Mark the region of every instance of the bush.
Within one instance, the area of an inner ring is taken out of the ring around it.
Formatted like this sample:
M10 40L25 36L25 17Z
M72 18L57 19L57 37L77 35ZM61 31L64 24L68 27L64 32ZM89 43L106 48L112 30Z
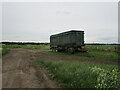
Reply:
M115 68L110 71L108 71L99 67L93 66L95 67L91 67L90 69L92 72L97 74L98 75L97 80L97 85L95 85L95 88L120 88L120 76L119 78L120 73L119 69Z

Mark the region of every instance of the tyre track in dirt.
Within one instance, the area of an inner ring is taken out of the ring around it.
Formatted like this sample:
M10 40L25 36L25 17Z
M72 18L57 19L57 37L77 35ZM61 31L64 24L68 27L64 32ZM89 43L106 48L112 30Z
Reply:
M45 72L47 72L42 68L38 67L37 64L36 64L30 59L31 55L35 54L33 53L35 52L31 50L17 49L11 49L11 50L7 55L3 56L2 61L2 88L55 88L59 87L57 83L55 81L51 81L48 77Z
M3 56L2 61L2 87L5 88L59 88L59 86L57 82L55 81L53 81L48 78L47 71L39 66L33 61L36 60L42 60L59 61L68 61L73 62L77 61L84 62L88 62L96 64L96 63L101 64L118 65L118 63L117 62L113 62L108 60L95 59L91 59L87 57L81 57L69 55L70 56L59 55L47 53L49 52L46 50L30 50L18 48L14 49L11 49L11 50L7 55Z
M88 62L96 64L104 64L113 65L117 65L118 66L120 62L116 62L108 60L102 59L95 59L87 57L76 56L72 55L66 55L52 54L47 52L49 51L35 51L37 52L33 52L35 53L31 55L31 58L34 60L42 60L57 61L64 61L77 62L75 61L80 62Z

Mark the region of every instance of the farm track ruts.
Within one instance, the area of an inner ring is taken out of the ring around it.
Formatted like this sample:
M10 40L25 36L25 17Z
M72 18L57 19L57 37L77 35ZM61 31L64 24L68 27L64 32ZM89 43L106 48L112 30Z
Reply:
M86 62L95 63L96 65L96 63L100 64L104 64L117 65L119 64L119 62L115 62L103 59L94 59L87 57L83 57L70 55L66 56L67 55L61 55L51 54L47 52L49 51L38 51L34 52L34 54L32 54L31 58L35 60L37 59L40 60L44 60L57 61L71 61L76 62L74 61Z
M56 82L49 79L47 73L46 75L46 70L43 69L33 62L33 60L40 59L38 60L43 60L60 61L73 61L71 62L78 61L83 62L85 61L94 63L107 64L111 64L115 65L119 64L117 62L113 62L106 60L96 59L92 59L85 57L71 56L57 55L48 53L48 51L44 50L29 50L18 48L14 49L11 49L11 50L7 55L3 56L2 61L2 80L3 78L2 87L5 88L56 88L60 86L56 83Z
M35 52L31 50L17 49L12 49L9 53L2 58L2 81L3 79L2 84L2 88L55 88L59 87L57 83L54 81L50 80L46 74L46 71L42 68L38 67L30 58L34 53Z

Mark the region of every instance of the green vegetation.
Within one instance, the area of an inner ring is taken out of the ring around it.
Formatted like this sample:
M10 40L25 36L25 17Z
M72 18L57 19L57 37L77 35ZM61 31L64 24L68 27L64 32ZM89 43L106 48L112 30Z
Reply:
M113 52L117 50L118 45L87 45L85 46L87 50L92 51L100 51L109 52Z
M62 87L69 88L120 88L120 77L118 77L120 74L120 70L119 72L118 66L114 65L113 65L93 64L88 62L72 62L62 61L57 62L42 60L36 60L36 62L44 67L49 71L49 76L50 74L51 79L55 79L60 83ZM49 45L4 45L0 46L0 51L2 51L2 55L3 55L7 54L10 50L12 48L19 48L35 50L44 50L48 51L48 54L53 54L63 56L69 56L82 57L86 57L94 59L101 59L115 61L115 62L118 61L119 56L118 55L118 46L116 45L87 45L86 44L85 49L89 51L86 53L78 52L74 54L69 54L62 52L58 52L58 53L51 51Z
M71 56L73 56L86 57L96 59L103 59L107 60L116 61L114 62L118 61L119 56L118 53L119 49L118 51L118 45L87 45L86 44L85 49L89 51L87 53L79 52L76 53ZM71 55L64 52L57 52L59 53L54 52L49 49L50 48L49 45L2 45L2 52L3 54L1 55L4 55L9 52L10 49L13 48L22 48L26 49L39 50L47 50L49 54L54 54L67 56Z
M119 56L118 55L118 45L86 45L85 48L88 52L87 53L79 52L78 52L72 55L74 56L87 57L95 59L104 59L114 61L116 61L114 62L118 61ZM69 56L69 54L62 52L58 52L58 53L50 51L48 52L51 54L55 54L60 55Z
M104 59L114 61L118 61L118 53L114 52L110 52L98 51L90 51L87 53L77 53L76 56L82 56L96 59Z
M10 48L2 48L2 55L6 55L10 50Z
M0 59L2 55L2 45L0 43Z
M93 45L87 45L86 48L89 52L89 56L91 56L93 58L106 59L116 61L118 61L118 45L97 45L91 46Z
M49 50L49 45L2 45L2 48L21 48L34 50Z
M35 50L49 50L49 45L2 45L2 55L3 55L7 54L10 50L12 48L21 48Z
M36 60L36 62L44 67L48 70L49 70L50 75L51 79L55 79L56 80L60 83L62 87L67 88L120 88L119 85L120 87L120 77L117 76L120 75L120 71L119 71L117 66L111 65L94 64L86 62L69 62L65 61L57 62L42 60Z
M90 69L92 72L97 74L98 75L97 80L97 85L95 85L95 88L120 88L120 75L119 77L120 73L119 69L115 68L116 69L108 70L102 69L98 67L95 66L95 67L90 68Z

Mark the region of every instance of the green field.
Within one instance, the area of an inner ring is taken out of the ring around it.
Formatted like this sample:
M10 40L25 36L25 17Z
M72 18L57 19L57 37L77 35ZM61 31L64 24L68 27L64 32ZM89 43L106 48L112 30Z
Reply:
M74 56L85 57L88 57L94 59L103 59L117 62L119 57L118 54L118 45L86 45L85 48L88 52L87 53L79 52L76 53L72 55ZM60 55L69 56L69 54L62 52L58 52L58 53L50 51L49 52L49 53L54 54Z
M117 53L118 49L118 46L116 45L87 45L86 44L85 49L89 51L86 53L82 53L78 52L72 55L75 55L73 56L87 57L95 59L104 59L114 61L118 61L119 56L118 55L118 51ZM35 50L47 50L49 54L53 54L64 55L69 56L69 54L63 52L59 52L57 53L50 50L49 49L49 45L2 45L2 52L3 54L1 55L5 55L10 49L11 48L21 48Z
M25 49L38 50L49 50L49 45L2 45L2 55L8 54L7 53L11 50L9 49L16 48L21 48Z
M36 62L44 67L49 71L49 77L50 75L51 79L54 79L58 81L62 87L67 88L120 88L119 85L120 87L120 76L119 78L120 72L117 66L111 65L94 64L86 62L66 62L68 61L55 62L43 60L36 60Z
M45 68L48 72L50 78L55 80L58 81L61 86L61 87L68 88L120 88L120 76L119 78L120 72L119 67L116 65L97 64L95 64L88 62L73 62L63 61L59 62L43 60L36 60L36 64L37 63L41 66ZM69 57L70 55L76 57L86 57L92 59L106 60L114 62L118 62L118 57L119 59L118 52L118 46L116 45L86 45L85 47L88 51L89 52L85 53L78 52L74 54L68 54L64 52L54 52L49 49L49 45L3 45L1 51L2 49L2 55L6 55L10 50L12 48L21 48L35 50L43 50L47 51L48 54L53 55L57 55L62 56Z
M0 59L2 56L2 45L0 43Z

